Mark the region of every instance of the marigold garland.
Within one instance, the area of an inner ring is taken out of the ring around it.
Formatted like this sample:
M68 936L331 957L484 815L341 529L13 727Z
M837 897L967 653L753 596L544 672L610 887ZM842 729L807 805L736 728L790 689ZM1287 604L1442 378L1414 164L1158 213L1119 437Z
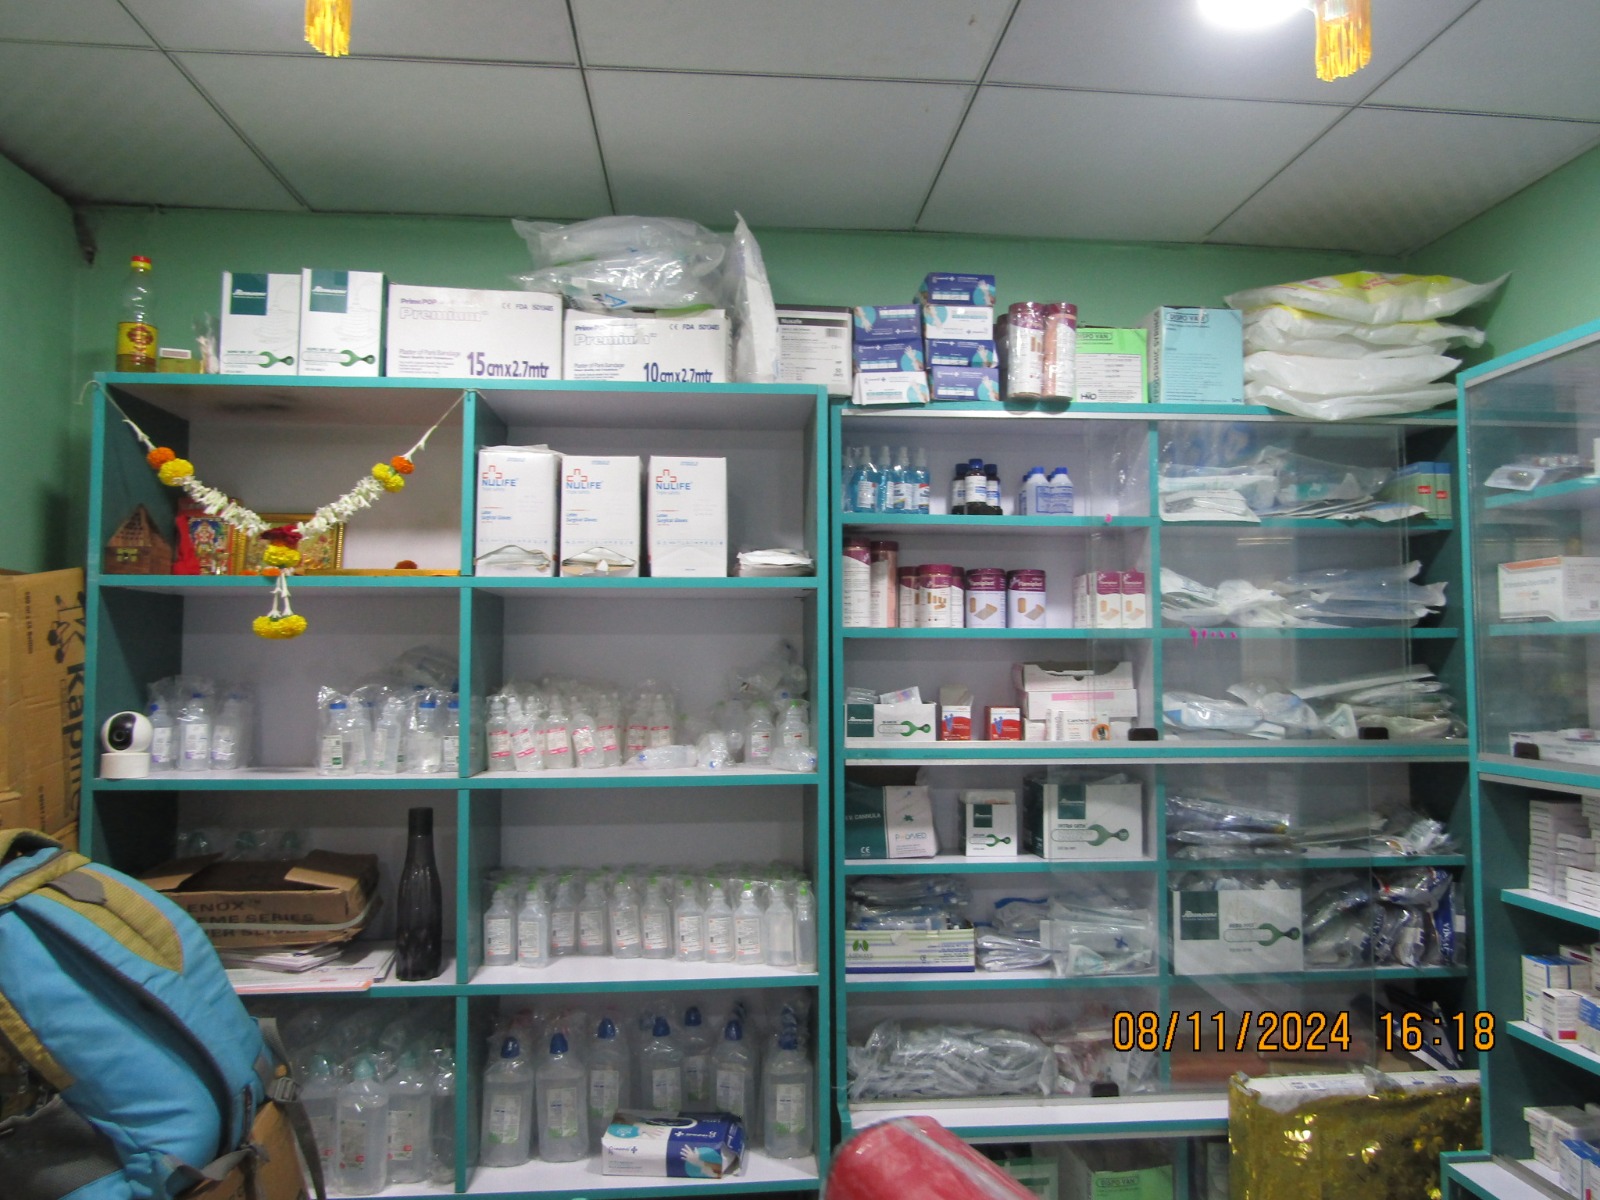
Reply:
M194 465L167 446L157 446L125 412L120 416L146 451L146 460L163 485L181 489L207 513L248 538L263 538L269 543L263 552L262 575L273 579L273 601L269 614L253 619L253 632L266 639L288 639L300 636L308 627L306 619L291 610L288 581L303 557L297 547L305 535L318 535L349 520L387 492L400 492L415 468L413 458L425 448L429 438L465 399L464 392L406 453L377 464L348 491L334 501L317 509L310 517L291 526L270 527L260 515L196 478Z

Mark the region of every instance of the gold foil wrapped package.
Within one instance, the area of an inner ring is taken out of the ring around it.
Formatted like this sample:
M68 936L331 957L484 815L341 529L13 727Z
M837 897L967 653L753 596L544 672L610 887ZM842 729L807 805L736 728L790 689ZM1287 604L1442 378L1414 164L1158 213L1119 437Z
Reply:
M1477 1071L1382 1073L1370 1070L1364 1073L1232 1079L1230 1091L1231 1198L1240 1200L1440 1200L1439 1154L1481 1147L1481 1098Z

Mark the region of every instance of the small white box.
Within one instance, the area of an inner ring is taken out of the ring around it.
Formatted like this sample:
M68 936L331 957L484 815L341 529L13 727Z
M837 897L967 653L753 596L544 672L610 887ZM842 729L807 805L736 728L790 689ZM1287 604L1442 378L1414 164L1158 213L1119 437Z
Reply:
M993 307L964 305L924 304L921 307L922 333L924 339L975 341L990 341L994 339L995 313Z
M905 742L932 742L937 740L937 707L936 703L905 702L890 704L878 704L874 706L874 739L882 741Z
M1003 789L969 789L959 793L964 812L964 853L967 857L1012 858L1018 857L1020 844L1015 791Z
M938 850L929 789L925 786L887 786L883 788L885 833L887 857L891 859L904 859L936 857Z
M623 381L690 384L727 382L730 344L728 321L724 310L708 310L688 316L674 318L598 315L569 310L565 315L564 378L575 380Z
M929 403L930 396L927 373L923 371L897 371L893 372L862 372L855 375L852 393L852 403L857 406L891 405L904 404L925 405Z
M562 303L560 296L522 291L459 289L390 283L388 293L385 375L392 377L545 379L561 379Z
M825 387L831 396L850 396L852 380L852 316L849 308L810 308L778 305L777 310L779 353L778 381Z
M1122 628L1124 623L1124 602L1122 592L1122 571L1096 571L1078 575L1074 581L1074 625L1079 628L1114 629Z
M224 272L222 276L222 299L219 334L219 371L226 375L253 374L296 375L299 350L301 274L276 274Z
M1146 591L1147 580L1144 572L1133 570L1120 572L1121 612L1121 627L1129 629L1148 628L1149 624L1148 602Z
M560 575L569 576L639 577L640 573L640 505L641 461L638 456L593 457L564 455L561 468Z
M562 456L544 446L495 446L479 450L475 518L475 575L487 577L551 577L555 574L557 542L557 480Z
M653 456L648 460L647 497L648 557L650 574L657 578L726 577L728 572L727 459Z
M1107 668L1059 662L1019 663L1013 666L1013 681L1024 709L1024 716L1030 720L1049 720L1051 707L1076 708L1081 719L1138 718L1139 706L1131 662L1122 662Z
M843 942L846 947L844 958L846 974L947 973L971 973L975 971L975 931L970 928L927 930L847 930Z
M1301 888L1222 891L1204 890L1172 892L1173 971L1181 976L1264 971L1299 971L1304 969Z
M1144 820L1143 789L1141 783L1075 782L1054 782L1038 776L1024 779L1023 804L1023 849L1047 860L1130 860L1144 857Z
M1505 621L1543 620L1576 621L1600 619L1600 558L1560 556L1500 564L1497 569L1500 618Z
M1538 1023L1547 1038L1557 1041L1577 1042L1578 1016L1578 1003L1583 993L1567 988L1544 988L1541 993Z
M385 278L381 273L304 269L301 273L299 348L299 375L347 377L375 377L380 374L384 317Z

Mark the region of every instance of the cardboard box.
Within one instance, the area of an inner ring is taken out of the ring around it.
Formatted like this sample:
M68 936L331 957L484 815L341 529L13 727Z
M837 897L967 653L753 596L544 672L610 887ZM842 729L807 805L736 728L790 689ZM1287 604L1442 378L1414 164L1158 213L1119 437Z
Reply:
M1560 556L1500 564L1497 569L1498 594L1500 618L1505 621L1580 621L1600 619L1600 558Z
M378 857L314 850L296 863L224 861L217 854L171 861L142 876L142 881L177 904L201 926L216 946L224 948L305 945L344 941L359 934L372 914L378 883Z
M1014 664L1013 681L1022 703L1024 717L1030 720L1049 720L1051 707L1079 710L1084 719L1137 718L1139 706L1131 662L1122 662L1113 667L1098 670L1094 665L1060 662Z
M1079 628L1122 629L1124 608L1122 571L1096 571L1076 576L1074 582L1074 625Z
M223 375L248 374L297 375L301 310L301 274L223 272L218 354L219 370Z
M852 317L848 308L817 308L777 305L779 350L778 381L825 387L832 396L850 396L852 375Z
M854 341L888 340L921 337L921 322L919 305L914 304L888 306L858 306L852 309Z
M728 576L727 459L653 456L648 460L647 491L648 558L650 574L658 578L724 578Z
M1303 970L1302 891L1298 888L1224 891L1173 891L1172 900L1173 972L1179 975L1194 975Z
M937 721L937 705L933 703L878 704L874 706L874 737L878 740L901 742L932 742L936 740Z
M972 973L976 971L975 934L972 928L931 931L893 930L844 930L846 974L884 974L929 972L952 973Z
M658 383L716 383L729 381L730 326L724 310L710 310L675 318L599 315L570 310L565 313L563 357L564 378L575 380L627 381Z
M523 291L465 289L389 284L385 374L392 377L546 379L561 379L563 303L560 296Z
M1231 309L1162 306L1151 313L1144 324L1148 342L1150 401L1163 404L1244 404L1242 313Z
M993 340L983 341L940 339L928 339L924 341L925 359L928 367L998 368L997 346Z
M1149 1153L1133 1146L1068 1144L1064 1162L1067 1194L1080 1200L1174 1200L1174 1167L1169 1163L1149 1165Z
M1059 1200L1059 1164L1054 1158L1003 1158L995 1164L1040 1200Z
M1021 708L1014 706L987 706L985 710L985 724L987 731L987 739L993 741L1023 741L1024 728Z
M1523 1019L1533 1024L1539 1024L1542 1018L1541 995L1546 988L1570 988L1572 984L1572 965L1565 959L1549 956L1523 955L1522 961Z
M30 575L0 574L0 826L51 830L63 828L77 821L83 768L85 687L84 650L86 633L83 570L73 569Z
M1016 858L1020 851L1020 845L1016 793L1007 789L968 789L959 793L964 816L964 854L968 857L997 858Z
M1146 363L1148 338L1145 330L1095 327L1080 327L1076 333L1074 358L1075 400L1088 403L1118 403L1141 404L1147 401Z
M852 782L847 784L845 806L845 858L850 859L909 859L934 857L938 853L929 789L922 786L900 786L878 787Z
M550 577L555 575L557 547L558 489L561 455L543 446L495 446L479 450L475 516L475 575L487 577Z
M994 341L994 307L985 305L922 304L920 336L926 339L989 342Z
M1142 783L1116 783L1054 782L1038 775L1024 779L1022 810L1023 850L1051 861L1078 860L1120 861L1144 858L1144 815Z
M381 273L306 269L301 272L298 366L300 375L348 377L377 377L381 372L385 290L385 278Z
M927 374L922 371L903 372L866 372L855 374L852 391L852 403L859 406L913 404L924 405L929 403L930 395Z
M240 1164L219 1180L204 1182L181 1194L179 1200L307 1200L309 1192L302 1170L297 1143L290 1123L277 1103L268 1102L257 1110L249 1141L263 1152L250 1165ZM331 1179L327 1190L333 1191Z
M1377 494L1380 500L1413 504L1423 508L1425 516L1435 519L1448 519L1451 515L1451 494L1453 490L1453 466L1448 462L1431 461L1407 464L1399 468Z
M564 576L640 577L640 515L641 459L637 456L600 457L564 455L561 466L560 545L560 574Z
M926 275L918 293L918 300L924 303L966 306L994 307L996 295L996 281L994 275L949 273L936 272Z
M935 366L928 371L930 394L933 401L966 401L999 402L1001 398L999 370L993 367L969 367Z
M618 1112L601 1139L601 1174L608 1176L697 1178L717 1179L737 1172L744 1152L745 1130L739 1119L729 1113L668 1115L637 1112Z
M947 685L940 688L939 712L940 716L939 741L973 741L972 715L973 701L971 689L960 685Z
M916 337L874 341L856 341L853 347L853 362L856 372L911 372L925 370L926 366L922 341Z
M1575 1043L1578 1039L1578 1005L1582 993L1569 988L1547 988L1540 992L1539 1017L1536 1023L1547 1038L1557 1041Z
M1595 765L1600 764L1600 732L1586 729L1555 731L1514 732L1509 735L1510 751L1513 756L1537 760Z
M1134 570L1120 572L1121 614L1121 627L1126 629L1149 628L1149 614L1147 592L1147 579L1143 572Z

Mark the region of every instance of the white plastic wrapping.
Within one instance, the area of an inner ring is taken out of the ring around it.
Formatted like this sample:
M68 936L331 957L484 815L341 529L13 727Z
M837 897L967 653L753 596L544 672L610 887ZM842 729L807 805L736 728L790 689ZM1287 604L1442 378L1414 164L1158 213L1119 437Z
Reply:
M1430 383L1454 371L1459 364L1458 360L1442 354L1409 355L1402 357L1365 356L1357 358L1323 358L1312 355L1258 351L1244 357L1245 384L1270 385L1305 396L1336 397L1355 397L1410 390Z
M1481 347L1486 337L1481 329L1435 321L1409 321L1375 325L1303 311L1281 303L1247 311L1243 318L1245 352L1266 351L1334 357L1355 357L1372 353L1437 353L1450 346Z
M1360 271L1241 291L1225 298L1234 309L1251 310L1276 304L1367 325L1428 321L1450 316L1486 299L1510 276L1506 275L1481 285L1442 275L1417 275Z

